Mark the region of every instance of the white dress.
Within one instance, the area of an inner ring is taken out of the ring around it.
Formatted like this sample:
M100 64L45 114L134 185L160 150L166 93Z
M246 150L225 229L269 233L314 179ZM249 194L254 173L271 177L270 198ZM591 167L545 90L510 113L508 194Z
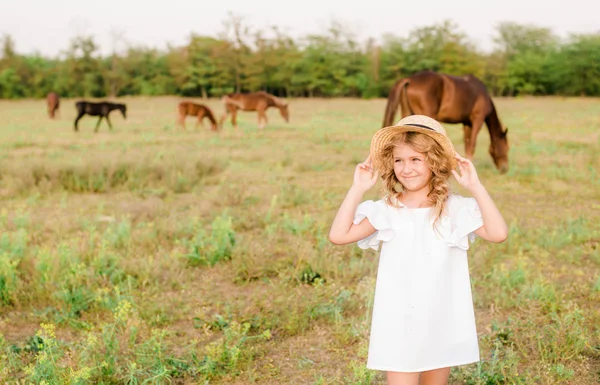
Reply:
M430 217L431 208L410 209L405 206L396 209L386 204L384 200L362 202L357 208L353 223L358 224L366 217L377 230L374 234L357 242L359 247L377 249L381 245L372 318L367 368L376 370L406 372L417 372L471 363L479 361L479 351L467 259L467 251L475 236L474 231L483 225L482 217L475 199L451 194L447 204L447 215L443 216L437 228L438 234L434 231Z

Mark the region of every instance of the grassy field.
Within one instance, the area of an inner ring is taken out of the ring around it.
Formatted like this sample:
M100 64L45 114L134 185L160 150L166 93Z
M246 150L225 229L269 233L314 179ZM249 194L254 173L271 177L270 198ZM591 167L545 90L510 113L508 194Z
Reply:
M269 124L259 131L256 113L241 113L239 132L228 123L218 135L206 127L195 131L190 117L187 132L175 126L176 97L122 98L129 108L126 121L115 110L112 133L103 122L99 134L92 133L97 118L84 117L78 134L73 131L74 100L63 100L59 119L48 120L44 101L0 101L0 383L93 384L384 384L383 374L365 370L371 307L377 264L377 252L360 250L356 245L334 246L327 241L328 227L352 180L354 165L366 157L371 136L382 121L385 100L291 100L291 122L287 125L275 110L268 110ZM496 100L501 120L509 128L510 172L498 175L487 152L489 137L485 126L479 136L474 165L510 225L509 239L500 245L476 241L469 253L482 362L453 369L450 384L598 384L600 376L600 99L525 98ZM462 151L462 127L447 125L451 137ZM218 100L207 102L218 115L223 110ZM378 199L378 187L364 199ZM455 191L465 194L454 182Z

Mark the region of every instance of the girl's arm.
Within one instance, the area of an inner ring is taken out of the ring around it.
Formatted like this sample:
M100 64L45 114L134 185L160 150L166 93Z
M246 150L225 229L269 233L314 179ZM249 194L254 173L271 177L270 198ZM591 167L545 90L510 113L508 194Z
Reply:
M333 221L329 234L329 240L335 244L340 245L352 243L365 238L377 231L366 217L360 224L356 225L353 222L356 210L365 192L375 185L378 177L378 173L372 169L370 158L367 158L366 162L358 164L355 170L353 183L342 203Z
M349 190L334 219L329 234L329 240L336 245L342 245L352 243L365 238L377 231L366 217L359 225L354 225L353 221L357 206L361 202L364 191L353 185Z
M479 180L474 166L471 161L456 154L461 175L459 175L455 170L451 170L457 181L471 193L476 200L483 217L483 226L473 232L478 236L486 240L493 242L503 242L508 236L508 227L502 215L497 208L491 197Z
M483 185L480 185L479 187L471 191L479 206L483 219L484 226L474 231L475 234L484 239L493 242L502 242L508 238L508 228L506 222L494 203L491 197Z

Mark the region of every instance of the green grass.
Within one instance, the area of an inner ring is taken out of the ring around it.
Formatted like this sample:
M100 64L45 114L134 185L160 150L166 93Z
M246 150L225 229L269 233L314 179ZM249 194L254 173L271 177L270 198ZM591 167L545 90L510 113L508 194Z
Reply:
M115 114L111 133L105 125L94 135L95 118L82 119L79 133L73 132L74 100L62 100L60 118L48 120L43 100L0 101L0 300L0 383L93 384L206 384L384 384L384 375L365 368L378 253L353 246L334 246L327 241L328 228L351 182L354 165L366 157L372 133L380 126L385 100L292 100L289 125L274 111L268 110L269 125L258 130L255 113L242 113L236 133L228 122L221 133L175 127L176 97L122 98L128 105L128 119ZM499 99L496 104L504 124L509 127L510 169L506 175L498 175L487 152L489 137L484 127L480 133L474 161L480 176L510 225L510 238L502 244L477 243L470 249L470 266L482 362L453 369L450 384L597 384L600 380L600 189L600 100L592 99L533 98ZM462 149L462 128L448 124L450 138ZM217 99L206 102L218 116L223 110ZM378 199L378 186L364 199Z

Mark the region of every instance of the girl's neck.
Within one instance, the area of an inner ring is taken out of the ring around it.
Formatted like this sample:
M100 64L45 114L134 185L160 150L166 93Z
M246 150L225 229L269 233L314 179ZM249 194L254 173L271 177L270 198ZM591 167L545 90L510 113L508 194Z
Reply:
M429 189L423 189L418 191L403 191L400 196L400 200L403 204L409 208L422 208L431 207L431 203L428 198Z

